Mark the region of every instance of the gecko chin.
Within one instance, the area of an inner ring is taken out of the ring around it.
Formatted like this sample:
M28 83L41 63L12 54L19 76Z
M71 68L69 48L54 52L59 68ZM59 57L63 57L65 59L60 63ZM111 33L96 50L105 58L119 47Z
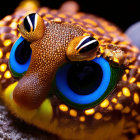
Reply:
M13 92L18 83L19 82L16 82L10 85L4 90L3 95L3 99L6 103L6 105L12 113L16 115L18 117L24 120L24 121L29 123L30 124L35 124L39 127L43 129L45 129L44 126L49 126L50 121L51 122L53 115L53 111L51 102L49 98L46 98L41 104L38 108L30 110L31 109L27 109L23 107L22 107L15 102L13 98Z

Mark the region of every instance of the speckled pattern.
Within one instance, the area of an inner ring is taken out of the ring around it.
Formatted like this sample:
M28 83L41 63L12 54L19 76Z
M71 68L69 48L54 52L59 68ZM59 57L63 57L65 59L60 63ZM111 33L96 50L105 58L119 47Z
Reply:
M96 135L100 134L99 135L100 139L102 140L102 134L107 140L108 136L106 135L109 131L109 137L111 134L117 137L117 133L122 135L122 140L139 140L140 136L140 110L139 112L140 104L140 53L138 49L130 42L126 35L121 32L115 25L101 18L92 15L79 12L73 13L64 13L59 10L53 10L46 7L42 7L37 10L37 13L43 18L46 25L52 21L58 23L63 22L74 25L79 26L83 29L85 33L92 35L99 41L100 45L100 50L98 55L103 57L112 64L117 64L117 66L125 66L125 70L122 76L118 82L114 91L103 101L96 106L83 110L79 110L68 105L66 103L56 96L56 89L54 88L52 92L51 102L53 109L54 114L53 119L57 119L59 123L58 124L57 129L52 132L64 137L67 138L70 136L74 138L82 136L82 135L76 135L80 132L87 138L86 134L92 138L94 129ZM11 15L6 17L0 21L0 52L1 76L0 82L4 90L5 88L16 80L11 75L7 66L11 47L15 41L19 37L19 33L17 30L17 23L23 20L24 13L18 11ZM15 131L19 134L26 136L22 130L29 128L26 124L18 120L15 122L15 117L9 117L12 116L8 113L9 119L7 120L11 120L13 129ZM42 135L46 138L44 132L38 130L31 126L31 132L29 129L27 132L27 138L28 134L31 140L33 138L29 135L33 135L35 130L38 138L41 139L40 135ZM19 124L19 128L17 128L17 124ZM11 138L12 134L9 130ZM8 123L2 123L3 125ZM24 125L20 127L23 123ZM4 63L6 66L3 66ZM56 43L54 39L54 43ZM5 107L2 108L6 109Z

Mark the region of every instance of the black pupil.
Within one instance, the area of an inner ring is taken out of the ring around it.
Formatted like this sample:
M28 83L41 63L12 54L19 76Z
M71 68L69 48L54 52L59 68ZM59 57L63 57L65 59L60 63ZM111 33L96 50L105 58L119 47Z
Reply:
M24 25L25 29L29 32L31 31L31 28L29 23L27 19L27 16L24 20ZM34 30L34 26L35 18L35 14L33 14L35 13L31 14L30 13L29 18L33 27L33 31Z
M28 22L27 17L24 19L24 26L29 33L30 31L30 26Z
M72 65L68 72L68 75L67 80L70 87L75 93L82 95L87 95L91 93L96 90L99 86L102 80L103 74L101 67L96 63L92 61L89 61L85 62L77 62Z
M22 41L16 49L15 54L16 61L20 64L25 64L27 62L31 55L31 52L30 43L24 40L25 41Z

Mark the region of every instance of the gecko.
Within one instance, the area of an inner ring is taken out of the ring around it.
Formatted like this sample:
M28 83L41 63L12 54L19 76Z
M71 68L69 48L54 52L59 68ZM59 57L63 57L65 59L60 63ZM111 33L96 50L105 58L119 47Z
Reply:
M1 91L0 96L5 105L14 116L23 120L28 124L34 125L40 129L56 135L63 139L83 140L87 138L90 140L113 140L118 139L123 140L136 139L140 139L140 117L139 113L140 101L140 51L133 45L128 37L117 27L112 23L100 17L82 12L78 12L76 7L71 10L69 2L62 5L60 9L56 10L45 7L30 8L28 12L22 6L16 9L14 14L7 16L0 21L0 79Z

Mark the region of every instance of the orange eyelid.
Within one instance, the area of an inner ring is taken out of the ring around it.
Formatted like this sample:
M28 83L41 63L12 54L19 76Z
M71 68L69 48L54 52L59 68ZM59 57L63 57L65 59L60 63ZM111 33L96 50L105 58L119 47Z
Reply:
M45 29L45 25L43 20L37 13L37 21L35 22L37 22L35 26L35 30L33 32L33 27L31 31L32 32L29 32L25 29L23 21L21 24L19 24L18 29L19 27L19 31L23 37L24 38L28 41L31 42L41 39L44 35Z
M76 37L72 40L71 41L68 45L66 52L66 54L69 60L72 61L83 61L87 60L88 61L94 59L96 56L96 52L98 48L98 47L94 49L92 49L92 50L88 52L80 53L80 50L83 49L78 47L79 45L80 44L81 44L85 37L86 38L91 36L87 35L89 36L82 35L84 36L80 36Z

